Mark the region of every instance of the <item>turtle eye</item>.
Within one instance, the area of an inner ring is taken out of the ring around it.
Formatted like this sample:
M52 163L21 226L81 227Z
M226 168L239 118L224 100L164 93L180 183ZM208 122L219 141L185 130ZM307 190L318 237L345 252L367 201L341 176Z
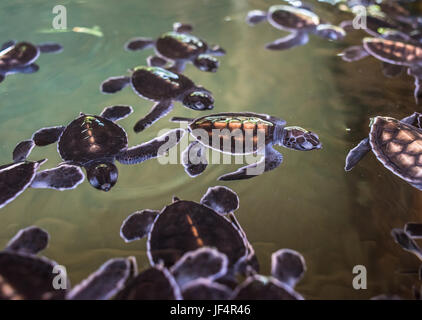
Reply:
M87 177L91 185L95 188L104 191L109 191L115 184L117 180L118 176L118 172L117 168L114 164L110 163L97 163L87 168Z

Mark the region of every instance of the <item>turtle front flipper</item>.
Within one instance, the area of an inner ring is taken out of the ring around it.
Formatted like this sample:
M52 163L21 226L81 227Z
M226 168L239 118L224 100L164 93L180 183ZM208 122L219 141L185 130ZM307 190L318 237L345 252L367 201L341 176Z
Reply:
M63 190L73 189L77 187L81 183L82 183L85 177L82 171L79 167L71 165L64 164L52 169L45 170L37 173L34 179L31 184L31 188L45 188L58 190L62 191Z
M404 68L403 66L391 64L386 62L382 62L382 71L384 75L385 76L391 78L399 76L404 70Z
M293 288L297 282L301 280L306 270L306 266L305 261L302 255L298 252L293 250L287 249L282 249L277 251L272 254L271 263L271 275L278 280L283 283Z
M234 172L221 176L217 180L223 181L240 180L252 178L265 172L270 171L278 167L282 163L283 159L282 154L277 151L270 146L266 146L265 153L261 160L256 163L251 164L243 167Z
M129 40L125 45L125 49L129 51L144 50L144 49L151 48L155 45L155 41L154 40L150 38L138 37L139 38L134 38Z
M26 140L17 144L17 145L13 151L13 160L14 162L18 162L26 160L29 155L34 147L36 145L35 144L33 140Z
M47 247L49 240L49 234L44 230L35 226L32 226L27 228L19 230L17 234L12 238L6 246L5 250L12 251L25 254L36 254L43 250Z
M292 32L292 33L282 38L280 38L271 43L266 44L266 49L273 50L285 50L293 48L293 47L305 45L309 41L309 37L307 33L305 32Z
M239 207L239 199L236 193L232 190L226 187L222 186L218 186L214 187L210 187L202 198L200 203L212 209L218 213L222 215L228 214L228 213L236 211Z
M347 62L352 62L360 60L369 56L369 53L365 50L363 46L352 46L348 48L347 48L340 54L342 59Z
M147 210L138 211L132 214L125 219L120 229L120 235L122 239L126 242L130 242L141 239L147 236L151 230L155 219L159 212L160 211L145 209Z
M55 127L49 127L43 128L37 131L33 134L32 139L34 142L36 146L45 146L49 145L58 141L65 128L64 126L57 126Z
M114 122L121 120L125 118L130 115L133 111L133 108L130 106L121 105L118 105L114 106L105 107L100 116Z
M143 162L150 159L156 158L166 153L170 149L178 144L180 140L183 136L186 130L179 129L175 129L170 131L159 137L144 143L140 145L129 148L121 152L116 158L120 163L125 164L135 164Z
M169 120L172 122L192 122L194 119L193 118L181 117L173 117Z
M164 67L168 62L167 60L163 58L156 55L150 55L152 56L148 56L146 60L147 60L147 64L148 66L157 67Z
M130 77L124 76L119 76L117 77L111 77L107 79L102 83L100 88L102 93L108 94L112 94L122 90L123 89L130 84Z
M150 111L145 117L141 119L135 124L134 129L135 132L138 133L142 131L147 128L160 119L165 116L173 109L174 105L172 100L164 100L166 101L162 101L155 104Z
M266 20L267 20L267 12L259 10L251 10L253 11L249 11L246 18L246 23L252 26L253 26Z
M5 50L6 49L15 45L16 43L16 41L14 40L10 40L6 42L1 45L0 50L1 51Z
M352 170L355 165L371 150L371 147L369 142L369 138L365 138L354 148L350 150L346 158L345 171L349 171Z
M115 258L107 261L96 271L76 286L67 294L66 298L72 300L107 300L111 298L124 288L126 281L131 277L131 264L129 259L121 258Z
M173 25L173 31L175 32L182 33L186 33L188 34L192 32L193 30L193 26L190 24L178 22L175 22Z
M59 53L63 50L63 46L57 43L43 43L45 44L40 44L38 47L41 53Z
M206 158L206 148L202 144L197 141L193 141L185 150L182 155L182 163L185 169L186 173L191 177L195 177L203 173L208 166L208 162Z
M203 247L193 251L189 251L182 256L171 268L170 271L173 275L178 285L182 289L191 282L200 278L212 281L226 275L228 268L228 259L226 255L213 248Z
M414 112L413 114L400 120L400 121L421 129L422 129L422 114L418 112Z
M418 245L404 230L400 229L392 229L391 233L396 243L398 243L402 248L403 249L413 254L419 258L421 261L422 259L422 250Z

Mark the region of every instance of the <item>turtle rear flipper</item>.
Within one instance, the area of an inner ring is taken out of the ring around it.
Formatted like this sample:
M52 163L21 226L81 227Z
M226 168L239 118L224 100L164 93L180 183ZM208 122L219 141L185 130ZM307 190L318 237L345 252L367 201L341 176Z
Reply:
M167 63L168 61L165 59L156 55L152 55L147 57L147 65L149 66L160 67L164 67Z
M191 33L193 30L193 26L191 24L176 22L173 25L173 30L174 32L183 33Z
M29 155L34 147L35 145L34 141L32 140L24 140L16 145L15 149L13 151L13 160L14 162L18 162L26 160Z
M262 22L266 20L267 18L267 12L259 10L251 10L253 11L249 11L246 18L246 22L250 25L252 26Z
M273 277L289 286L293 288L297 282L301 280L306 270L305 260L301 254L296 251L288 249L282 249L272 254L271 273Z
M180 140L184 135L185 131L181 129L175 129L170 131L159 137L137 146L132 147L120 153L116 158L120 163L125 164L135 164L140 163L153 158L156 158L164 154L171 148L178 144Z
M48 244L49 240L49 234L44 230L34 226L33 226L20 230L9 242L6 246L5 250L12 251L25 254L36 254L46 248Z
M346 158L345 171L349 171L352 170L355 165L371 150L371 147L369 142L369 138L365 138L354 148L350 150Z
M15 45L16 43L16 41L14 40L10 40L6 42L1 45L0 50L1 51L5 50L6 49Z
M392 229L391 233L396 243L397 243L405 250L412 253L416 256L421 260L422 260L422 251L420 247L417 244L404 230L400 229Z
M64 126L57 126L55 127L49 127L43 128L37 131L33 134L32 139L34 142L36 146L45 146L49 145L58 141L65 128Z
M182 162L183 166L190 177L195 177L203 173L208 166L208 162L205 155L206 149L202 144L197 141L193 141L185 150L182 155Z
M363 46L351 46L343 51L341 54L342 59L347 62L352 62L360 60L369 56L369 53L365 50Z
M130 84L130 77L124 76L120 76L116 77L111 77L105 80L101 85L101 91L102 93L111 94L115 93L123 89Z
M45 170L37 173L34 179L31 184L31 188L44 188L60 190L64 190L73 189L77 187L81 183L82 183L85 177L82 171L79 167L71 165L64 164L52 169Z
M170 271L173 275L180 288L182 288L190 282L200 278L214 280L223 276L227 273L228 263L228 259L226 255L215 249L203 247L194 251L190 251L186 253L171 267Z
M159 213L159 211L146 209L139 212L135 212L126 218L123 223L120 230L120 235L122 239L126 242L130 242L132 241L141 239L147 236L151 230L153 224L156 217Z
M382 71L385 76L391 78L399 76L404 70L404 68L403 66L391 64L386 62L382 62Z
M292 32L292 33L284 37L278 39L271 43L266 44L266 48L270 50L285 50L293 48L293 47L305 45L309 41L309 37L307 33L305 32Z
M102 117L114 122L125 118L130 115L133 112L133 108L130 106L119 105L117 106L111 106L104 108L104 109L100 115Z
M222 215L228 214L228 213L236 211L239 207L239 199L236 193L230 189L226 187L222 186L218 186L214 187L210 187L202 198L200 203L212 209L218 213Z
M106 300L111 298L123 289L126 282L130 276L131 263L128 259L120 258L114 258L116 259L111 259L106 262L96 271L71 290L67 295L67 299L76 300Z
M162 101L155 104L147 115L136 123L134 127L134 131L138 133L142 131L147 128L160 119L166 115L172 110L174 106L172 101L170 100L164 100L166 101Z
M38 47L41 53L59 53L63 50L63 46L57 43L43 43L45 44L40 44Z
M224 181L239 180L252 178L265 172L270 171L278 167L282 163L283 159L282 154L277 151L270 146L267 146L265 150L265 154L260 161L243 167L234 172L221 176L216 180Z
M129 40L125 45L125 49L129 51L143 50L154 46L155 42L153 39L149 38L137 37L139 38L134 38Z

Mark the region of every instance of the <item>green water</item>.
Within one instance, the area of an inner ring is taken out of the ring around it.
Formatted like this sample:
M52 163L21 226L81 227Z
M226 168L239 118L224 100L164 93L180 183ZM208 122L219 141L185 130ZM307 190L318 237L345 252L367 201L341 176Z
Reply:
M54 55L42 55L39 59L40 71L30 75L11 75L0 86L0 163L10 163L12 150L18 141L29 138L34 131L42 127L67 124L81 112L97 114L107 105L128 104L134 107L135 113L119 123L127 129L131 146L150 140L162 129L177 127L168 121L171 116L200 116L205 114L189 110L178 104L172 113L141 134L133 134L133 124L151 108L151 102L139 99L129 88L115 95L101 95L99 85L107 77L125 74L127 69L143 63L152 52L125 52L122 45L133 36L153 37L169 30L174 21L191 22L195 27L194 34L226 49L228 55L220 58L220 70L215 74L204 73L188 65L186 75L213 92L216 101L214 112L245 111L265 113L284 118L289 125L298 125L318 133L323 145L322 151L301 152L278 148L284 155L284 163L276 170L248 181L224 183L239 194L240 206L237 215L257 253L264 274L269 273L271 253L281 247L299 250L307 260L308 272L296 289L308 299L366 299L381 293L393 293L408 297L415 275L400 275L400 270L417 270L418 261L400 249L391 239L390 229L421 219L422 198L421 193L387 171L370 153L352 172L344 173L344 159L349 149L367 135L369 116L386 115L401 118L418 109L412 98L413 80L406 75L393 79L384 78L378 61L370 58L349 65L336 55L347 46L358 43L364 34L360 32L351 33L342 43L332 43L312 36L309 45L284 52L269 52L263 45L285 34L266 24L250 27L244 23L245 14L251 9L264 9L277 2L232 0L134 1L120 0L60 1L67 8L68 28L99 26L105 36L99 37L76 32L48 33L54 16L51 11L58 1L32 0L5 0L0 2L0 40L14 39L35 42L56 41L64 45L64 52ZM120 172L118 184L108 193L95 190L86 181L75 190L65 192L30 189L0 211L0 247L21 228L36 225L50 231L51 241L45 255L66 266L72 283L76 284L106 260L113 257L135 255L141 268L148 267L144 241L125 244L118 234L121 223L130 213L144 208L159 209L170 202L173 195L189 200L199 200L208 187L218 185L216 177L236 169L237 165L212 165L199 177L191 180L180 165L163 166L153 160L134 166L117 165ZM43 168L53 167L61 161L54 145L34 150L30 159L49 158ZM366 265L368 272L368 289L357 291L352 286L354 265ZM324 19L337 23L348 16L327 5L317 5L317 11Z

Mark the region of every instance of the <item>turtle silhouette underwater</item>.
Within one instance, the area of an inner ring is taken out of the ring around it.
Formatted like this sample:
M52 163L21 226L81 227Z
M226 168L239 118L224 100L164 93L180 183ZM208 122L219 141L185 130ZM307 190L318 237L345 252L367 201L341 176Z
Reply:
M368 37L363 39L363 46L353 46L347 49L343 53L343 60L351 62L362 59L370 55L383 62L384 74L388 76L394 76L399 75L406 67L408 70L408 74L414 77L415 81L415 86L414 95L416 104L419 104L419 98L422 94L420 86L420 82L422 78L422 48L412 43L382 38L372 38Z
M354 148L349 152L346 159L345 170L349 171L371 150L382 164L389 170L417 189L422 190L422 158L420 157L422 153L422 121L422 114L415 112L412 115L400 120L388 117L384 117L378 116L371 119L369 137L364 139Z
M118 177L118 170L114 163L115 159L122 164L137 164L164 154L167 150L176 145L184 133L182 129L174 129L159 137L138 145L128 148L128 141L126 131L115 122L128 116L134 111L131 106L111 106L105 108L100 115L87 115L82 113L66 126L49 127L41 129L35 132L30 140L26 140L18 144L13 153L17 160L26 159L34 146L45 146L57 142L57 149L64 163L58 167L71 165L85 168L89 182L94 188L104 191L108 191L116 184ZM61 179L54 179L53 184L61 185ZM78 170L78 183L80 183L80 173L84 177L82 172ZM29 144L31 148L21 148Z
M120 233L122 238L127 242L147 237L147 253L151 266L161 264L165 267L170 268L175 273L175 277L179 279L181 272L176 263L188 252L205 247L211 247L216 249L227 257L227 277L240 273L244 273L248 268L258 269L257 263L254 252L236 218L233 213L239 206L238 197L233 191L225 187L218 186L209 189L199 203L181 200L174 198L173 203L165 207L161 211L151 210L144 210L133 213L123 222ZM222 261L219 265L225 265ZM222 259L218 257L214 260Z
M169 113L174 108L174 101L179 101L186 107L196 111L212 110L214 101L211 92L200 86L195 85L194 82L184 75L170 71L161 67L143 66L138 66L132 70L131 76L110 77L101 84L101 92L110 94L121 90L125 87L130 84L134 92L144 99L153 100L155 104L147 115L136 123L134 127L134 132L139 132L145 129Z
M41 53L57 53L62 51L62 45L55 43L47 43L39 45L35 45L28 42L21 42L17 43L14 41L5 42L0 49L0 83L7 77L5 76L16 73L33 73L39 70L39 66L35 62Z
M283 162L283 155L272 147L276 145L295 150L306 151L323 148L318 136L314 133L297 126L286 127L286 121L269 115L246 112L241 113L223 113L213 114L194 119L175 117L170 120L176 122L185 121L189 122L187 129L195 140L186 149L183 153L182 161L186 171L192 178L200 174L207 168L206 149L209 148L226 154L235 155L262 154L262 159L255 163L242 167L235 172L223 175L217 180L238 180L251 178L276 168Z
M188 24L184 24L177 22L173 24L173 31L167 32L163 34L156 40L149 38L134 38L129 40L125 45L126 50L132 51L143 50L149 48L154 48L156 55L147 58L149 65L161 67L165 66L168 62L172 63L170 69L181 74L184 71L187 63L191 63L201 71L210 72L216 72L219 66L219 61L214 57L225 55L225 50L218 45L210 46L203 40L191 34L193 27Z
M266 45L266 48L272 50L284 50L307 44L309 40L309 34L312 33L322 38L335 41L343 39L346 34L343 28L326 23L322 23L318 15L313 12L308 8L285 5L275 5L270 7L268 11L254 10L250 11L247 16L246 21L249 25L255 25L266 20L274 27L281 30L290 32L290 34Z

